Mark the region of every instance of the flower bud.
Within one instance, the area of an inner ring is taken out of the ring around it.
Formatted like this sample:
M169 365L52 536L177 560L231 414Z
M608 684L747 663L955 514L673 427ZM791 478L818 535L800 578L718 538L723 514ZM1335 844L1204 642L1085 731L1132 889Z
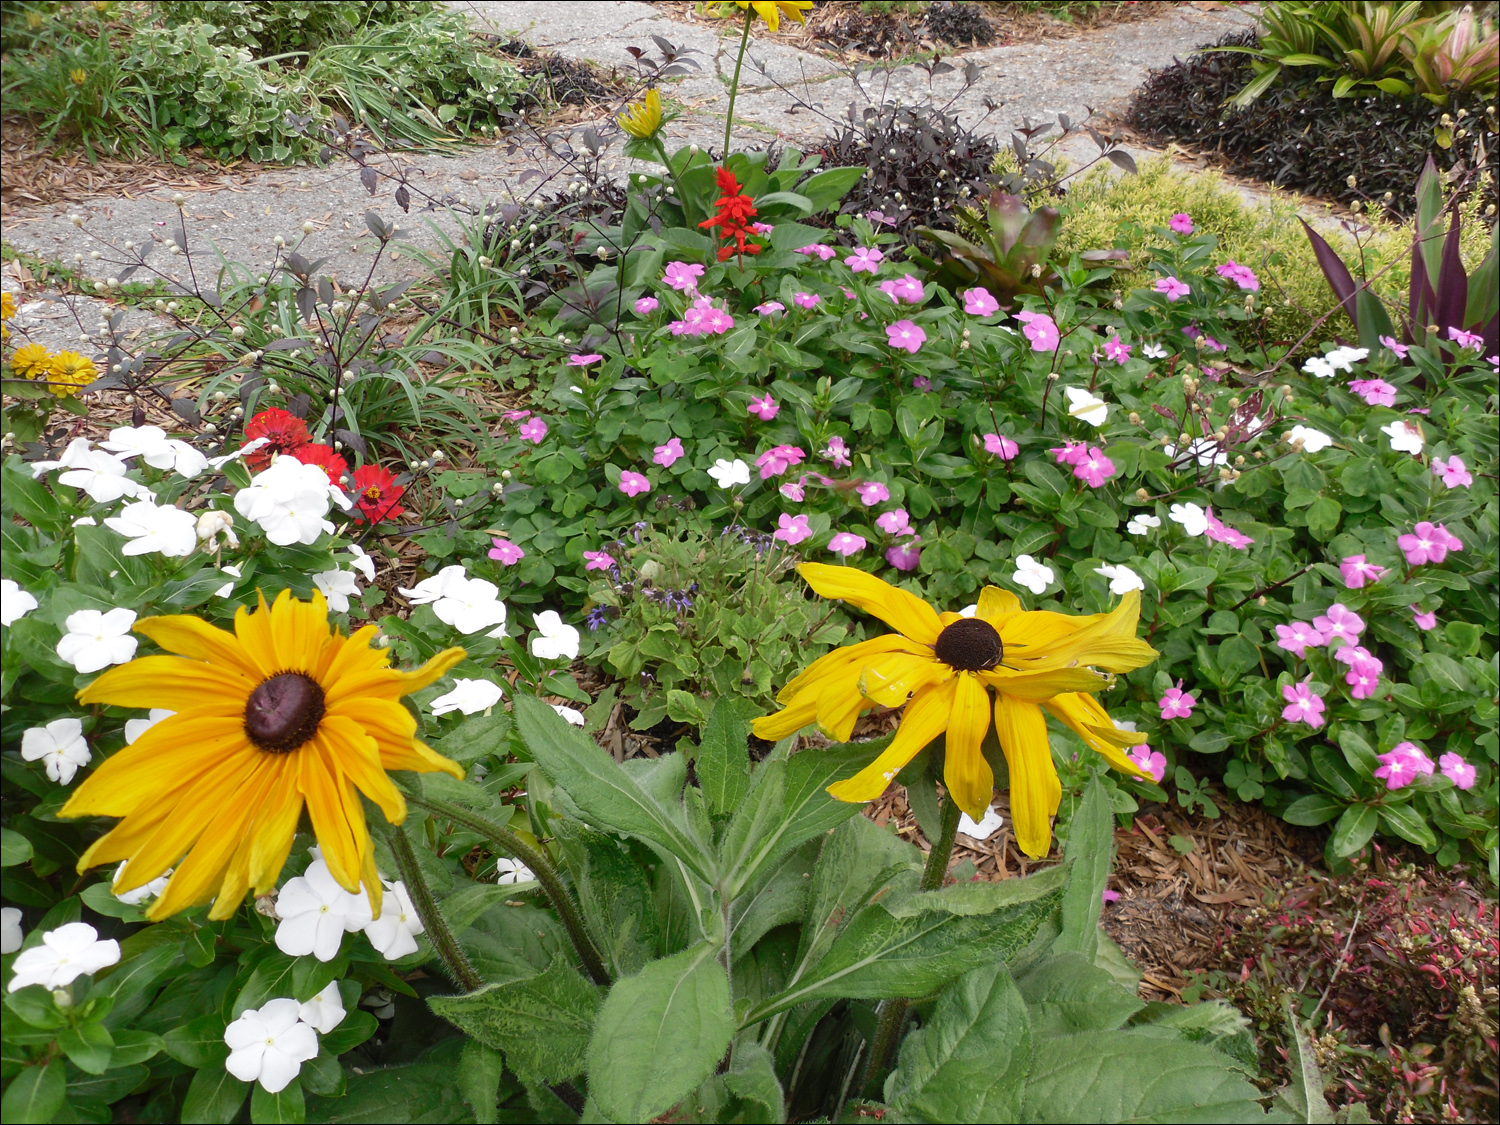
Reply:
M1146 501L1150 499L1150 495L1147 489L1143 487L1137 490L1136 495L1139 500Z
M1265 607L1268 603L1268 598L1264 595L1260 595L1256 600L1257 607Z
M1134 425L1139 425L1141 421L1140 415L1136 412L1132 411L1129 415L1129 421Z
M73 997L70 989L64 988L59 988L52 991L52 998L55 1005L58 1009L65 1010L70 1009L73 1005Z

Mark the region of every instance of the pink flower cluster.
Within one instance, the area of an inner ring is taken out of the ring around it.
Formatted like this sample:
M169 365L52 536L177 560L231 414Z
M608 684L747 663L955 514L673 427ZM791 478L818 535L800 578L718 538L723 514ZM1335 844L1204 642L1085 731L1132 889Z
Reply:
M709 297L699 297L684 313L682 319L670 323L669 327L673 336L686 335L696 337L707 335L720 335L735 327L735 321L725 308L715 306Z
M1089 446L1085 443L1068 441L1064 446L1050 449L1058 463L1071 466L1074 476L1083 481L1091 488L1099 488L1116 473L1114 463L1096 446Z
M1462 458L1455 454L1446 460L1434 457L1431 463L1432 471L1449 490L1460 487L1469 488L1473 482L1473 477Z
M1060 332L1053 318L1048 314L1024 311L1016 315L1017 320L1023 324L1023 334L1031 343L1033 352L1056 352L1060 342Z
M800 448L787 445L777 445L759 455L755 462L760 471L760 476L762 480L781 475L804 460L806 455Z
M829 439L828 446L819 454L822 458L831 462L835 468L846 468L852 466L852 461L849 455L850 450L842 437L835 435Z
M1166 296L1169 302L1174 302L1187 295L1191 292L1190 287L1175 277L1167 276L1156 281L1153 287L1155 291L1162 293Z
M1397 388L1382 379L1367 379L1351 380L1349 387L1350 392L1362 398L1365 403L1371 405L1379 405L1388 407L1394 405Z
M705 273L703 264L676 261L666 264L663 279L668 286L677 291L696 293L698 279Z
M1432 563L1443 563L1449 550L1460 550L1463 546L1462 542L1446 530L1445 525L1422 521L1415 525L1412 532L1398 537L1397 544L1403 552L1409 565L1416 566Z
M911 274L907 274L899 279L890 279L880 283L879 290L891 298L894 303L922 304L925 300L925 291L921 281Z
M1428 755L1415 744L1409 741L1403 741L1377 759L1383 764L1374 771L1374 777L1385 781L1388 790L1400 789L1412 783L1420 776L1431 776L1435 771L1434 764Z
M1241 290L1256 291L1260 290L1260 284L1252 269L1237 263L1231 259L1216 268L1216 272L1221 276L1233 281Z
M836 256L837 252L834 247L823 244L815 244L799 248L793 252L800 254L819 257L822 261L827 261Z

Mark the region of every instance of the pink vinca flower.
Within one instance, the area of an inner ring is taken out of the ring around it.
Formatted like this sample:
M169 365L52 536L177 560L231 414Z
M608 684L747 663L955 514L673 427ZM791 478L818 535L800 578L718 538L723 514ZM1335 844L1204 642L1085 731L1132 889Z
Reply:
M1435 525L1428 521L1421 521L1415 525L1412 532L1398 537L1397 543L1411 566L1417 566L1429 563L1443 563L1449 550L1460 550L1463 544L1440 524Z
M1434 458L1431 463L1432 471L1449 490L1461 487L1468 488L1473 484L1473 477L1462 458L1456 454L1446 460L1439 458Z
M1333 603L1326 613L1314 618L1313 625L1324 636L1331 647L1337 644L1356 644L1365 627L1364 619L1341 603Z
M890 498L889 488L882 483L875 481L870 481L856 487L856 491L865 506L874 506L885 501Z
M679 438L673 436L667 443L654 447L653 454L653 463L665 467L669 467L685 455L685 451Z
M1251 268L1235 263L1232 259L1217 267L1216 272L1221 276L1233 281L1241 290L1258 291L1261 285Z
M1442 755L1438 762L1439 769L1458 789L1468 790L1474 786L1477 772L1475 767L1457 753L1450 752Z
M488 557L499 562L504 566L512 566L526 556L522 549L505 539L492 536L492 547L488 552Z
M1368 562L1364 554L1347 556L1339 563L1340 573L1347 588L1358 589L1369 583L1375 583L1386 572L1386 568Z
M518 428L518 434L523 439L538 445L545 438L548 432L548 428L544 420L540 418L533 418L522 423Z
M1358 396L1368 405L1377 405L1389 407L1394 405L1397 387L1381 379L1369 379L1351 380L1349 387L1350 392Z
M1412 742L1404 741L1377 759L1383 764L1373 772L1375 778L1385 780L1387 789L1394 790L1402 788L1416 780L1419 776L1430 775L1434 772L1434 765L1426 753Z
M779 411L779 405L768 391L761 399L752 398L747 408L748 412L764 421L769 421L775 418Z
M1376 694L1383 665L1378 659L1366 653L1366 659L1356 660L1345 674L1345 682L1349 686L1351 697L1358 700L1368 699Z
M532 411L526 410L510 410L502 413L501 418L506 421L519 421L530 417Z
M1023 334L1031 343L1033 352L1055 352L1060 342L1060 332L1054 320L1048 314L1023 311L1017 315L1017 320L1023 324Z
M598 362L604 358L603 354L593 353L586 354L574 354L569 356L567 363L571 366L586 367Z
M1212 541L1223 543L1237 550L1243 550L1254 544L1253 540L1236 529L1225 524L1214 515L1211 506L1204 512L1207 525L1204 535Z
M784 311L785 307L781 302L775 301L768 301L754 307L754 310L760 315L765 316L775 313Z
M780 476L790 468L802 462L806 456L800 448L787 445L778 445L762 453L756 460L756 464L760 471L760 476L763 480L775 476Z
M794 253L817 257L826 262L836 256L837 251L834 247L823 244L814 244L797 249Z
M1437 620L1435 611L1427 612L1422 611L1414 604L1408 607L1412 611L1414 623L1425 632L1436 628Z
M904 319L886 327L889 345L893 348L915 354L919 351L926 339L925 331L909 319Z
M891 298L893 302L919 304L925 301L925 291L921 282L913 275L907 274L899 279L893 279L880 283L879 290Z
M921 549L918 545L919 535L905 542L888 547L885 553L885 558L890 565L899 571L908 572L916 569L920 562Z
M885 533L892 535L912 534L909 522L909 515L905 510L899 508L881 514L876 520L876 526Z
M1227 350L1227 345L1223 344L1207 334L1203 334L1197 338L1197 343L1200 348L1217 352L1223 352ZM1205 368L1205 374L1214 375L1214 370L1209 368Z
M1305 658L1307 647L1320 647L1326 644L1326 638L1309 623L1299 621L1286 625L1276 624L1277 646L1301 658Z
M1064 446L1049 448L1048 452L1053 455L1058 464L1072 466L1080 464L1087 456L1087 443L1079 441L1065 441Z
M804 292L796 292L793 296L794 304L803 309L810 310L816 308L821 301L821 297L817 295Z
M862 551L868 543L863 537L847 532L839 532L833 536L828 545L829 551L847 557Z
M1122 365L1126 363L1131 357L1131 347L1123 343L1119 335L1115 333L1104 345L1104 353L1107 359Z
M919 391L926 392L932 390L932 384L930 379L926 376L918 375L913 378L913 388Z
M786 482L780 485L779 490L781 494L790 501L799 503L804 501L806 491L804 479Z
M883 253L877 248L867 248L861 247L853 251L849 256L844 259L844 263L854 273L866 272L872 275L876 274L884 257Z
M620 491L632 498L639 494L649 492L652 486L648 478L642 474L632 471L624 471L621 475L618 486Z
M805 515L792 516L783 512L779 517L777 531L773 532L773 538L784 542L791 546L795 546L813 534L808 525L809 516Z
M1177 234L1186 235L1194 232L1194 224L1190 215L1186 213L1176 213L1171 218L1168 224L1170 229Z
M1282 694L1288 705L1282 711L1282 718L1288 722L1301 722L1315 729L1323 725L1325 706L1324 700L1313 693L1306 681L1293 685L1287 685L1282 688Z
M1143 772L1151 777L1154 782L1160 783L1165 775L1166 761L1164 754L1158 751L1152 751L1148 745L1144 744L1127 749L1126 754Z
M1003 461L1008 461L1018 456L1019 446L1015 441L1008 437L992 433L983 435L983 446L985 451Z
M829 461L837 468L850 467L852 463L849 449L842 437L835 435L829 439L828 446L819 454L822 458Z
M762 236L769 236L774 230L774 225L762 222L750 223L750 229L755 233Z
M705 273L703 264L675 261L667 264L664 271L663 279L673 290L696 293L698 280Z
M1164 294L1170 302L1174 302L1190 293L1191 288L1175 277L1169 276L1157 280L1153 286L1154 290Z
M659 300L653 296L644 296L637 299L634 303L635 310L639 315L646 316L656 311L659 306Z
M583 556L586 561L585 571L607 570L616 565L616 560L606 551L584 551Z
M1158 701L1163 720L1189 717L1197 702L1193 695L1182 690L1180 679L1176 686L1169 688Z
M1395 338L1388 336L1380 336L1379 340L1382 345L1392 352L1400 359L1406 359L1409 351L1409 346L1399 343Z
M1090 446L1083 457L1074 467L1073 475L1095 489L1102 487L1104 483L1114 475L1115 467L1112 461L1097 447Z
M963 291L964 305L965 312L970 315L979 316L988 316L998 311L999 306L997 301L985 287L975 287Z
M1448 327L1448 338L1456 343L1460 348L1472 350L1479 353L1483 347L1483 339L1482 335L1471 333L1457 327Z

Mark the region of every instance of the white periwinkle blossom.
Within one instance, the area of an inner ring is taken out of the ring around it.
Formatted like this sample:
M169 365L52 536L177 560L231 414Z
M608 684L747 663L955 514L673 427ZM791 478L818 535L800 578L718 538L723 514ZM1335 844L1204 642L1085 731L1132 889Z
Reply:
M165 889L174 869L169 868L159 876L143 885L122 893L112 893L117 900L127 905L139 905L147 900L158 897ZM117 885L127 865L123 861L116 870L113 883Z
M1204 437L1191 440L1184 450L1179 450L1175 445L1169 444L1163 448L1166 456L1175 460L1180 454L1195 457L1199 465L1205 467L1216 465L1222 466L1228 464L1228 454L1218 441L1212 438Z
M104 525L131 540L122 548L122 554L129 556L156 553L169 557L181 558L190 555L198 545L197 519L190 513L170 505L159 506L151 500L141 500L125 506L118 517L105 518Z
M273 999L260 1008L247 1010L224 1030L224 1042L231 1050L224 1067L234 1077L246 1082L258 1082L269 1093L279 1093L299 1075L302 1064L316 1057L319 1049L316 1030L300 1018L300 1006L294 998Z
M148 730L163 720L173 715L176 711L160 708L153 708L149 710L148 717L143 719L139 718L127 720L124 726L124 732L127 745L132 744Z
M0 911L0 955L8 955L19 950L24 942L24 934L21 927L22 911L14 907L2 907Z
M1316 453L1333 444L1335 439L1320 431L1303 425L1296 425L1284 436L1289 443L1302 442L1303 451L1309 453Z
M511 885L534 881L536 876L531 869L518 860L501 856L496 861L498 875L497 884L502 885Z
M112 430L107 440L100 442L101 447L117 454L122 461L138 455L148 465L163 470L172 469L185 478L194 479L208 467L208 458L187 442L169 437L160 427L147 425L140 427L119 427Z
M28 728L22 735L22 758L28 761L43 761L50 780L66 786L71 783L78 770L90 762L91 753L83 736L81 719L71 717L54 720L43 727Z
M231 581L225 583L216 589L213 595L217 598L225 598L231 596L235 583ZM221 568L221 572L230 576L235 579L243 577L241 568L235 565L226 565Z
M451 691L432 700L429 707L434 715L442 715L456 710L468 715L487 711L501 700L503 693L499 685L490 680L459 678L454 680L454 687Z
M552 704L553 709L558 715L571 724L580 727L585 726L586 719L583 713L577 709L558 704Z
M356 576L352 571L336 569L312 575L313 584L324 596L330 609L339 613L348 612L350 605L349 597L359 597L360 591Z
M1054 580L1055 574L1051 568L1039 562L1028 553L1016 557L1016 568L1011 580L1028 589L1034 594L1041 595Z
M205 550L215 550L218 546L218 538L221 534L232 548L237 548L239 543L233 524L233 517L227 512L211 508L201 513L197 519L196 530L197 537L205 546Z
M1068 415L1077 418L1097 428L1105 424L1108 413L1108 403L1085 389L1070 387L1064 389L1069 404Z
M981 820L977 822L973 820L966 814L961 814L957 831L978 841L986 840L1002 827L1004 822L1003 817L991 806L985 812Z
M79 437L71 441L57 460L41 460L33 462L29 466L33 479L40 479L49 472L59 469L69 469L89 465L92 446L87 438Z
M152 495L146 487L126 476L127 466L118 458L99 450L90 450L83 454L78 463L59 474L58 483L83 490L95 503L111 503L125 496L136 498L147 498Z
M467 635L493 626L497 626L488 636L503 636L507 618L506 606L498 597L498 587L483 579L469 579L462 564L445 567L436 575L423 580L412 588L397 588L413 605L430 604L439 620Z
M1190 502L1170 505L1169 517L1183 527L1184 533L1190 537L1195 537L1205 534L1209 525L1206 511L1199 505Z
M413 905L403 882L383 881L386 891L383 899L381 916L366 923L362 929L376 951L389 960L397 960L418 951L416 936L424 933L424 926Z
M336 1028L345 1018L346 1012L337 981L330 983L314 997L299 1006L299 1017L301 1021L315 1029L319 1034L326 1034Z
M65 631L56 648L58 656L82 674L89 674L133 659L139 641L129 634L137 616L135 611L127 608L116 608L105 612L97 610L78 610L65 619Z
M1127 532L1134 536L1140 536L1147 535L1152 529L1160 527L1162 523L1161 519L1154 515L1141 513L1131 518L1126 525Z
M1110 583L1109 587L1111 594L1122 595L1131 591L1143 590L1145 585L1141 576L1125 565L1106 565L1101 567L1095 568L1095 572L1109 579Z
M34 984L50 989L62 989L81 975L94 973L119 961L121 956L119 943L115 939L100 940L96 928L86 923L74 921L44 934L41 943L20 953L13 965L13 975L7 987L9 993Z
M350 561L350 566L356 571L363 575L367 583L374 583L376 575L376 564L374 558L367 553L357 544L350 544L349 551L353 557Z
M1344 372L1352 372L1354 363L1364 361L1369 356L1369 350L1365 348L1356 348L1340 345L1325 355L1324 360L1336 370Z
M279 546L296 544L309 545L316 541L323 531L333 531L333 525L325 518L333 501L347 508L350 503L342 492L329 484L327 474L320 466L304 464L291 457L279 457L263 472L254 478L250 486L239 491L234 498L235 509L245 518L260 525L269 541Z
M557 612L549 610L533 616L538 633L530 640L531 653L539 659L575 659L579 652L580 633L575 627L565 624Z
M1310 357L1304 364L1301 369L1303 373L1324 379L1334 378L1335 370L1325 357Z
M1424 436L1420 427L1401 418L1380 429L1389 437L1392 450L1416 455L1421 453L1424 443Z
M720 457L707 472L722 490L737 486L749 485L750 480L750 472L748 464L738 457L732 461Z
M339 885L322 859L318 858L307 869L304 875L292 878L279 891L276 902L276 911L281 920L276 931L275 943L280 951L290 956L315 955L319 961L330 961L338 954L344 933L362 930L372 919L370 905L365 894L352 894Z
M22 588L12 579L0 580L0 624L7 627L37 608L39 603L34 596Z

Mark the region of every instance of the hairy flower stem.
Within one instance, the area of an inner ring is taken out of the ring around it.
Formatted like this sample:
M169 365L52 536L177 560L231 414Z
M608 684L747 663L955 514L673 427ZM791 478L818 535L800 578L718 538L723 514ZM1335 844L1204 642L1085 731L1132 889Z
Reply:
M864 1097L873 1099L881 1096L880 1081L888 1070L899 1041L900 1031L905 1022L909 1001L904 998L891 998L882 1002L875 1036L869 1056L863 1088ZM932 891L941 887L946 876L955 842L961 811L950 794L944 794L938 838L932 844L919 886L920 891Z
M740 78L742 63L747 49L750 27L756 17L754 9L748 9L730 88L723 147L721 157L721 163L727 160L730 150L733 116Z
M470 829L518 860L531 870L547 895L569 935L584 967L595 983L608 986L612 979L601 956L587 933L577 908L551 860L543 851L527 844L515 833L483 817L445 801L413 796L407 793L408 803Z
M421 870L404 827L398 825L387 829L387 839L391 846L402 881L430 939L450 976L467 991L475 991L483 987L485 983L468 959L441 913Z

